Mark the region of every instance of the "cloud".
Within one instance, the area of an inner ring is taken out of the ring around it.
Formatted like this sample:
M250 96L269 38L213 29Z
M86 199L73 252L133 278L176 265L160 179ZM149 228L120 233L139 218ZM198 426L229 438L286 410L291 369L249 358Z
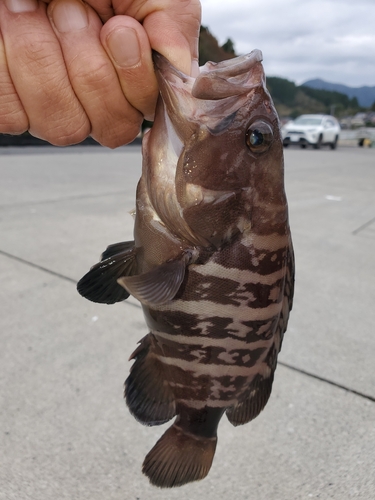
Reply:
M264 64L267 74L271 76L281 76L300 83L308 79L317 77L354 86L375 85L375 60L374 56L375 42L374 20L375 16L375 0L369 0L287 0L263 0L259 3L252 0L232 0L226 3L215 0L201 0L203 16L202 23L207 26L222 44L229 36L234 42L238 53L248 53L254 48L262 49L264 57Z

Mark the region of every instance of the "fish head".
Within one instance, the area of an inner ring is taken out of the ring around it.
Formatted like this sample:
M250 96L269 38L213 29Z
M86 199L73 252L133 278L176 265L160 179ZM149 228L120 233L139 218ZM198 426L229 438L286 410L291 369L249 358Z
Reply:
M187 226L187 230L207 246L220 247L235 234L262 225L273 224L280 219L280 214L275 218L274 210L285 212L286 204L283 179L283 150L278 117L266 87L261 52L255 49L250 54L218 63L209 62L204 65L196 78L184 74L171 65L168 60L159 54L154 53L154 60L160 91L153 133L157 132L157 155L162 155L165 161L155 158L152 178L155 204L164 219L178 214L180 228ZM157 192L159 188L168 194L163 197Z

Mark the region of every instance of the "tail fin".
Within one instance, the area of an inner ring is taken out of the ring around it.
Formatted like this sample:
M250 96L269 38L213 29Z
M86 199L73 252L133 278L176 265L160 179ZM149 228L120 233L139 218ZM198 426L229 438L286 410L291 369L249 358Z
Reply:
M151 483L158 487L165 488L180 486L186 483L202 479L207 475L211 467L216 447L217 437L207 438L186 433L174 423L158 441L146 457L143 464L143 472L149 479Z

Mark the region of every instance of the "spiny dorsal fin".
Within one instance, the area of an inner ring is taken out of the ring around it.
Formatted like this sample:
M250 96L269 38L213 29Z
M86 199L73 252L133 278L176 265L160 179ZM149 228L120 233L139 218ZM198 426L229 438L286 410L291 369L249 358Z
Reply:
M165 303L173 299L177 293L181 285L185 275L186 263L186 258L183 254L180 258L165 263L150 271L140 275L120 277L117 282L122 286L132 295L142 303L150 305L157 305Z
M111 304L125 300L129 297L129 293L117 283L118 278L135 272L136 266L134 241L119 243L109 246L102 255L102 259L98 264L94 265L86 275L81 278L77 285L78 292L84 297L93 302Z
M142 471L149 478L150 482L156 486L163 488L167 488L179 486L194 481L202 479L206 477L211 467L216 447L217 437L206 438L183 432L182 429L173 424L158 441L146 457L144 461Z

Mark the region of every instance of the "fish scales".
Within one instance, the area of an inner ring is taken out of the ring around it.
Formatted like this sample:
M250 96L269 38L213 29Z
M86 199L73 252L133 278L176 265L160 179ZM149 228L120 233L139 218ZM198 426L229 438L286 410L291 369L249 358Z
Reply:
M143 471L157 487L173 487L203 478L208 474L215 453L218 424L224 413L234 426L251 421L262 411L270 395L278 356L292 306L294 282L294 259L284 187L282 146L277 115L266 88L260 50L247 55L217 64L207 62L195 79L181 73L159 54L153 54L160 92L153 129L144 137L142 175L137 188L134 240L109 246L98 263L78 282L78 290L85 297L96 302L113 303L124 300L131 294L141 302L149 332L131 356L134 361L125 384L125 396L130 412L144 425L157 425L177 418L144 459Z

